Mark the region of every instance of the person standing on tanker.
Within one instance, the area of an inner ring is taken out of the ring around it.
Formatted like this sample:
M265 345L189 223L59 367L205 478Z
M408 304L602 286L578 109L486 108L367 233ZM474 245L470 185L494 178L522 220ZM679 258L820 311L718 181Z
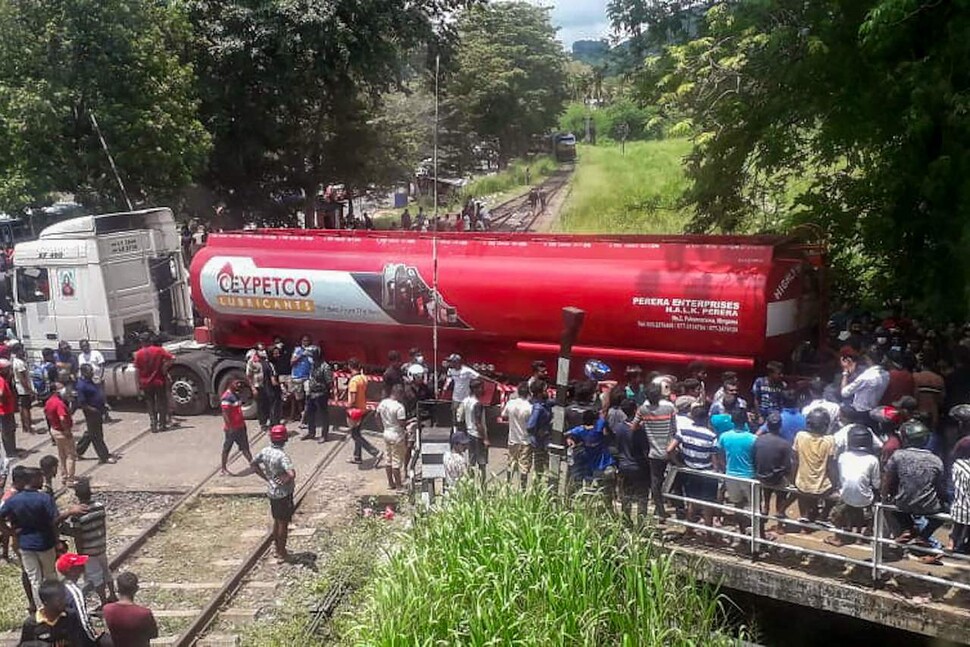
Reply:
M221 406L224 423L224 440L221 457L221 475L232 475L227 466L229 454L234 444L250 464L253 460L250 448L245 419L243 414L240 394L245 382L241 380L234 380L222 395L221 400Z
M57 381L54 385L54 392L48 399L44 407L44 412L59 455L63 485L70 486L74 484L77 454L76 444L73 434L73 420L66 400L67 387L63 384Z
M80 375L76 385L77 404L82 410L86 424L86 430L77 444L77 452L79 457L83 457L88 447L93 446L100 463L115 463L116 459L110 453L104 439L103 422L106 408L104 395L101 389L93 381L93 367L89 364L85 364L80 367Z
M133 363L137 373L140 388L146 401L152 434L168 429L168 415L167 378L168 370L175 358L172 354L161 346L155 336L148 332L144 332L139 336L141 347L134 355Z
M262 449L250 462L252 470L267 482L273 525L273 538L276 558L283 563L290 557L287 550L288 526L294 514L294 493L296 472L290 457L285 453L284 448L288 438L288 433L284 425L276 425L270 431L271 445Z
M477 376L469 383L469 394L458 406L458 415L464 422L464 427L470 439L469 454L469 465L478 467L482 483L484 487L487 472L488 450L490 443L485 417L485 409L480 399L484 394L484 381Z
M634 431L642 427L646 436L648 449L648 460L651 495L653 499L654 513L661 524L666 520L666 513L663 500L663 486L667 465L667 449L676 432L676 409L671 403L662 400L662 386L655 381L646 386L646 401L637 411L634 418Z
M374 459L373 468L378 467L384 454L374 447L362 434L362 428L368 414L366 393L368 381L363 372L360 362L355 358L351 358L348 362L348 367L353 374L348 384L348 397L346 405L347 422L354 445L353 456L348 462L359 465L362 461L362 451L367 451Z
M19 342L11 346L11 361L13 373L13 379L17 395L19 412L21 417L21 427L24 434L34 434L31 410L35 394L28 365L25 359L23 346Z
M14 383L12 362L7 359L0 359L0 436L2 436L2 445L5 455L10 458L17 458L20 453L17 447L16 438L16 426L15 413L18 407L16 387Z

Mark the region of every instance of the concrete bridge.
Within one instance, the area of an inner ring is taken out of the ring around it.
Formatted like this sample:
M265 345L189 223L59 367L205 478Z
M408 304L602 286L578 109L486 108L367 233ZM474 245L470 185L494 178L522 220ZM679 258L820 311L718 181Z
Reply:
M786 532L773 539L762 539L759 531L767 526L774 530L778 518L759 513L762 490L760 482L704 471L711 479L741 481L751 489L752 510L742 511L752 532L740 534L728 519L739 510L727 504L711 504L726 514L724 526L712 528L672 517L668 518L663 544L700 579L751 594L860 619L903 630L960 643L970 641L970 557L938 549L899 545L885 532L886 515L894 510L893 506L873 505L874 531L871 536L854 534L850 544L836 548L823 540L833 534L831 527L786 518ZM668 504L693 500L671 493L673 468L665 486ZM943 565L930 565L919 562L918 557L929 554L939 555ZM935 535L946 545L947 523ZM938 515L945 522L949 522L947 515Z

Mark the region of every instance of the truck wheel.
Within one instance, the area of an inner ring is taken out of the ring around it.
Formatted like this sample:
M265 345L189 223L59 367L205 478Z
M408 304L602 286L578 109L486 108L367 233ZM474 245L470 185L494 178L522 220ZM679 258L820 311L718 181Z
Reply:
M245 385L241 390L239 394L243 404L242 407L243 414L245 419L250 420L256 419L258 415L257 403L255 399L254 394L243 371L238 369L230 369L221 376L219 381L218 392L219 396L227 390L232 383L238 380L242 381Z
M174 413L179 416L188 416L201 415L209 408L201 378L192 370L182 366L176 366L171 369L169 373L171 383L170 390L171 405Z

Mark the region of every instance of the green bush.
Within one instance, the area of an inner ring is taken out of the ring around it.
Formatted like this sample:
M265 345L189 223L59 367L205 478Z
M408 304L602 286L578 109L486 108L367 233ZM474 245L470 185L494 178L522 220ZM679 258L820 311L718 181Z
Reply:
M550 156L539 156L530 159L513 161L506 169L497 173L479 178L469 183L462 191L462 195L465 199L470 198L476 198L504 193L519 187L538 183L544 178L553 174L558 168L557 162ZM527 183L526 172L527 168L529 177Z
M348 625L343 644L378 646L419 645L522 645L633 646L726 645L738 642L725 633L723 600L713 589L690 578L653 547L648 533L628 526L621 519L580 498L569 506L540 491L523 492L502 490L484 495L470 482L453 492L438 512L417 520L388 562L378 567L370 584L362 590L359 609L341 621Z
M580 139L584 139L587 115L591 116L596 131L597 141L621 140L619 128L624 122L629 128L628 141L647 139L657 139L663 136L663 121L658 118L658 111L652 107L640 107L630 99L622 99L607 106L590 110L584 104L577 102L569 104L560 119L559 126L560 130L574 133Z

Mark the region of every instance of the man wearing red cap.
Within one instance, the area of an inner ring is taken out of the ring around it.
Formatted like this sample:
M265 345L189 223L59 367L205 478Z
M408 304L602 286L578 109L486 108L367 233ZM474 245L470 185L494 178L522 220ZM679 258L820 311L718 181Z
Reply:
M292 462L283 449L288 438L288 433L285 425L276 425L270 429L270 446L263 448L250 463L253 471L268 483L268 493L273 521L273 538L276 556L279 561L286 561L288 557L287 547L288 525L292 518L294 510L293 496L295 483L295 470Z
M86 636L92 643L96 644L99 636L92 624L84 593L78 584L78 580L84 572L88 557L74 553L65 553L56 560L56 569L64 578L64 583L67 594L67 609L75 612L80 622Z

